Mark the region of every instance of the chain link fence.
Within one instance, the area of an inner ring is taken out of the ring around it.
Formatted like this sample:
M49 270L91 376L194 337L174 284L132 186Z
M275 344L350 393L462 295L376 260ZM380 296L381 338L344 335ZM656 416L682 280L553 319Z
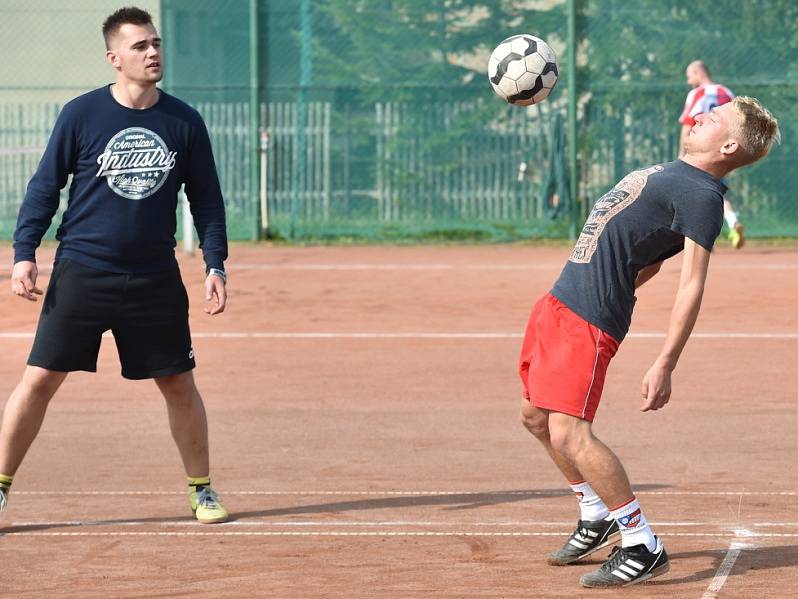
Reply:
M688 90L683 71L691 60L704 59L716 80L737 94L757 96L781 121L784 141L765 161L730 176L730 195L750 236L798 236L798 206L782 174L798 158L794 130L798 76L798 6L791 0L765 0L742 3L730 0L573 0L376 0L362 3L348 0L150 0L137 3L152 13L164 37L165 89L197 107L208 123L224 193L231 238L248 239L268 235L302 240L363 239L400 241L457 239L506 240L533 237L567 237L577 231L592 202L631 169L677 158L680 113ZM8 33L1 43L8 59L0 67L0 236L11 236L18 208L60 105L73 96L113 80L113 71L104 61L100 24L118 5L102 0L74 0L70 4L41 0L0 0ZM485 72L488 55L499 41L521 31L545 38L559 55L561 77L552 95L541 105L525 108L507 106L491 93ZM576 160L569 163L567 140L570 99L576 122ZM574 95L567 87L567 57L573 52L577 64ZM575 20L575 39L568 43L569 10Z
M105 61L105 47L101 30L104 19L120 5L106 0L76 0L69 2L50 0L0 0L0 13L3 35L0 43L3 59L0 63L0 239L12 238L18 212L29 181L37 166L61 106L76 96L114 80L113 70ZM138 5L151 13L156 20L160 20L160 4L158 0L137 0ZM62 194L62 207L47 234L51 237L54 233L67 199L67 187Z
M730 174L727 198L732 200L750 236L798 236L798 203L793 192L784 183L784 172L798 157L798 142L795 135L798 89L798 4L789 0L762 0L747 2L732 0L693 1L659 0L638 0L629 3L618 0L577 2L580 45L579 91L581 110L579 123L581 191L583 200L593 199L632 168L674 159L678 152L679 117L688 89L684 74L687 64L699 58L709 66L713 80L730 88L734 94L755 96L778 117L784 141L764 161Z

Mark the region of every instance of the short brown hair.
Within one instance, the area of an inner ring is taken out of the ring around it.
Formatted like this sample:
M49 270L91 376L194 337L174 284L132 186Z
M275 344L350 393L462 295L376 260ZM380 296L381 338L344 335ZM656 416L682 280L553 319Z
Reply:
M152 24L152 16L146 11L136 7L125 7L116 11L106 18L103 24L102 31L107 49L110 49L110 40L118 31L123 24L143 25Z
M701 71L703 71L707 78L711 78L711 74L709 68L706 63L702 60L694 60L687 66L691 66Z
M737 96L732 101L733 107L739 117L738 122L731 128L731 133L751 159L749 163L755 162L768 154L773 144L780 142L781 137L777 119L755 98L744 96Z

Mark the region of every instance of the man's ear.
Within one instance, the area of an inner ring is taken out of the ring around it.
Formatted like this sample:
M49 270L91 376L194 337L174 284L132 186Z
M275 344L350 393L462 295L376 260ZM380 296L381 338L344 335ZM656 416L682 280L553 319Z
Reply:
M722 145L720 150L721 154L728 155L733 155L741 151L741 148L739 144L736 140L730 138Z
M118 68L120 65L118 54L113 50L106 50L106 59L113 67Z

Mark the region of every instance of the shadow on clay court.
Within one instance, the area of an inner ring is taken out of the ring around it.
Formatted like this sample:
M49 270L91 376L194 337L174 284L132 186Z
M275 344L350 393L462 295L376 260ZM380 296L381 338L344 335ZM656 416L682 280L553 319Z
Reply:
M318 504L302 505L258 511L238 512L234 515L237 520L252 517L262 517L322 513L430 506L444 506L444 510L470 510L491 506L552 497L572 497L572 491L558 489L556 490L516 490L485 493L418 495L331 502ZM649 484L635 487L636 491L649 491L667 488L667 485Z
M402 496L302 505L254 511L233 511L231 521L243 521L248 518L271 517L290 515L332 513L338 512L406 508L428 506L443 506L445 510L470 510L497 505L554 497L572 497L572 492L560 489L555 490L515 490L479 493L443 494ZM65 528L73 528L97 526L156 524L165 524L183 521L193 522L193 517L181 516L126 519L110 519L73 522L68 521L14 525L0 528L0 536L20 532L31 532ZM656 484L648 484L635 487L635 491L652 491L668 488L668 485Z
M750 570L764 570L794 567L798 566L798 545L784 545L780 546L754 547L743 549L728 576L736 576L744 574ZM669 577L657 582L658 586L666 586L714 579L717 572L728 551L728 546L714 550L708 550L672 553L669 554L672 564L671 575L680 568L678 562L706 556L714 558L713 565L703 570L681 577Z
M166 524L184 521L190 523L196 522L193 517L181 514L180 516L127 519L90 520L78 521L50 522L15 525L0 527L0 537L19 532L29 532L44 531L56 529L64 529L100 526L127 525L154 524Z

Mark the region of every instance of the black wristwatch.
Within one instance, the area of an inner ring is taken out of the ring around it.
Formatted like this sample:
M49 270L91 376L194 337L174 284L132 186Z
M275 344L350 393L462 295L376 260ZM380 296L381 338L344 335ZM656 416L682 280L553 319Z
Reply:
M207 272L207 276L213 275L217 276L222 279L223 283L226 284L227 280L227 275L225 271L221 269L215 268L209 268Z

